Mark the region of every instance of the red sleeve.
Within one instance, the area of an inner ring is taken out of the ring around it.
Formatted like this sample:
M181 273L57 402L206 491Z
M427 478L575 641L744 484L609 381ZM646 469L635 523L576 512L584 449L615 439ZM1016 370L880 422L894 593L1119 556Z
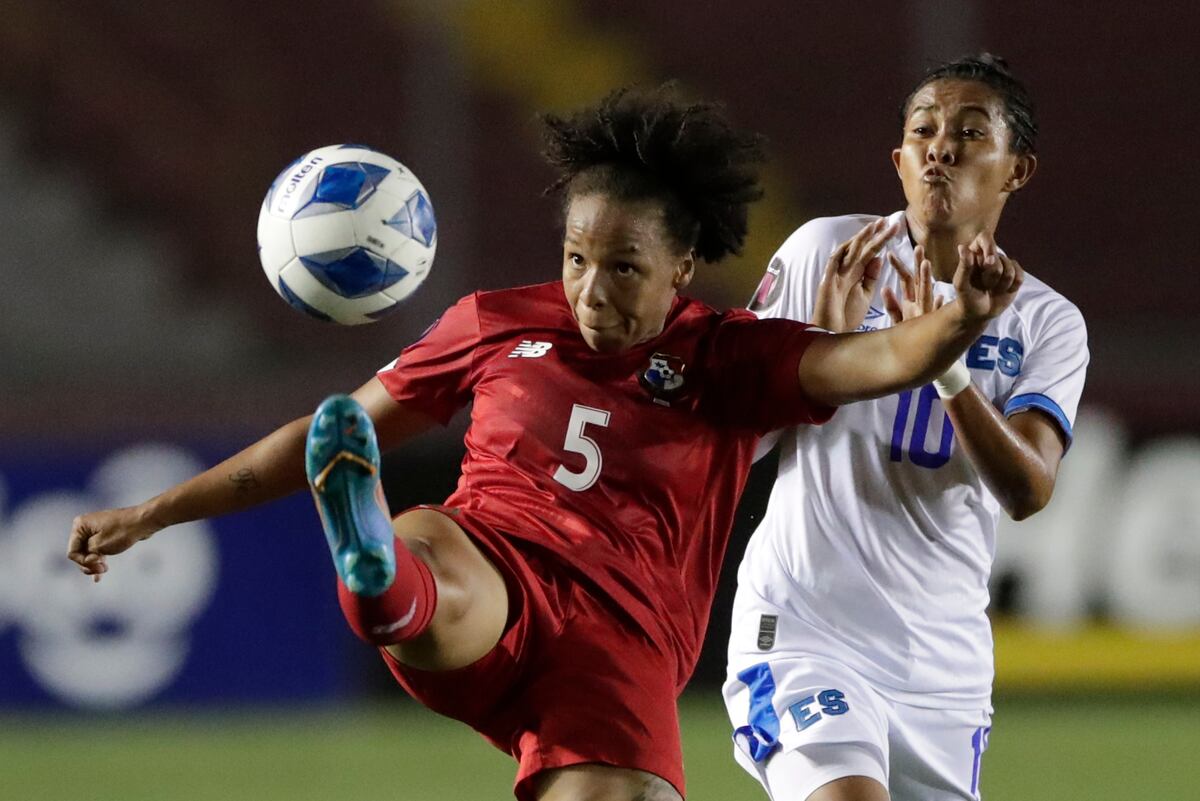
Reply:
M474 382L475 353L481 337L476 295L464 298L444 313L417 342L407 347L395 361L378 371L377 376L394 400L431 416L444 425L462 408L471 401Z
M809 345L815 338L828 335L819 329L786 319L758 319L748 313L733 312L721 321L714 340L711 366L712 376L724 390L708 394L716 400L711 411L727 422L764 432L797 424L821 424L832 418L835 408L818 403L807 396L801 386L798 374L799 363Z

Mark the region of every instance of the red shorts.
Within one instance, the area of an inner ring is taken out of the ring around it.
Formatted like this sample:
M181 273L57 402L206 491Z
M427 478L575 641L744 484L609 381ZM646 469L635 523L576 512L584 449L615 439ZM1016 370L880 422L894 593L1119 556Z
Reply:
M584 763L598 763L650 772L670 782L683 796L684 780L677 708L676 657L656 644L607 600L547 551L499 533L466 511L427 507L447 514L465 531L502 574L508 589L510 609L509 625L494 650L466 668L442 672L423 671L401 664L380 649L397 680L413 697L432 710L470 725L498 748L511 754L520 763L513 792L520 801L533 801L536 776L542 771Z

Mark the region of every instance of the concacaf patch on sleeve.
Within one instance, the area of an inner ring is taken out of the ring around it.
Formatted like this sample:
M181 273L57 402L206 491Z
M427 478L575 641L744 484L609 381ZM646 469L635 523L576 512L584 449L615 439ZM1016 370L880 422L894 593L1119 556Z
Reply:
M770 262L754 294L748 309L752 311L760 311L773 305L778 299L782 290L782 274L784 267L784 262L779 257L775 257Z

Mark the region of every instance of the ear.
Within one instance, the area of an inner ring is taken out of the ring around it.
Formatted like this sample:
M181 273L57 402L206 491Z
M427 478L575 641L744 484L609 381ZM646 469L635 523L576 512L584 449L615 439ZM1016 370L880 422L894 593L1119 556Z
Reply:
M901 148L898 147L893 150L891 154L892 160L893 163L898 175L900 175Z
M678 291L686 287L691 281L694 275L695 261L695 252L693 248L677 263L672 280L673 288Z
M1011 193L1018 191L1028 182L1035 172L1037 167L1037 157L1032 154L1024 154L1017 157L1011 174L1004 187L1004 191Z

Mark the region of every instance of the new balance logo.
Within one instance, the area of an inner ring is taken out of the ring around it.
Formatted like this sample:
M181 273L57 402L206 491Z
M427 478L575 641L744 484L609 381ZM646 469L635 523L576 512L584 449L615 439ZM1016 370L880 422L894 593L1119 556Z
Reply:
M552 349L552 343L548 342L538 341L523 340L508 354L508 358L540 358Z

